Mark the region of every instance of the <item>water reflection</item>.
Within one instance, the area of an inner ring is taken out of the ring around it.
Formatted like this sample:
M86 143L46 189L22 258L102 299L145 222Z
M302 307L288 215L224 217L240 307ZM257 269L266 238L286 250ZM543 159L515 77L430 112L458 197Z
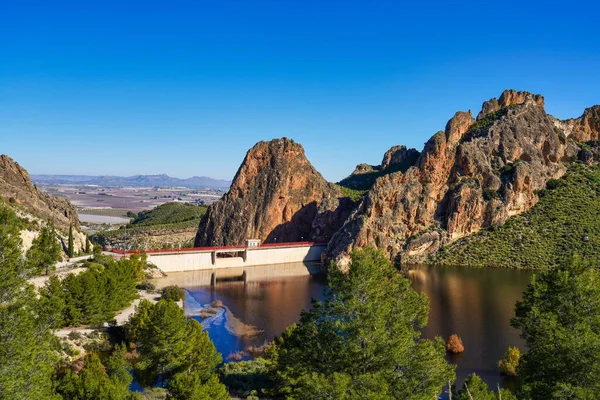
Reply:
M314 263L291 263L284 264L235 269L218 270L215 277L211 271L197 271L174 273L155 282L158 288L174 284L186 288L188 292L185 304L187 314L198 318L200 308L210 308L213 302L220 301L230 310L230 315L247 325L254 327L259 331L256 335L242 335L234 333L235 329L227 329L227 313L219 313L202 321L218 350L225 357L234 352L246 349L250 346L260 346L283 332L286 327L298 321L301 310L310 308L311 298L322 300L327 281L321 273L321 265Z
M317 264L295 263L258 267L217 270L215 275L212 271L192 271L172 274L155 282L158 288L174 284L188 289L185 305L187 314L200 320L199 316L201 308L210 308L213 301L221 300L231 313L221 310L202 321L218 350L225 357L234 352L262 344L283 332L287 326L298 321L301 310L310 308L311 297L321 301L326 284L325 276L318 274L321 267ZM424 337L431 338L441 336L445 339L455 333L462 337L466 353L451 357L450 361L457 364L458 385L471 373L476 373L494 388L498 382L504 387L511 387L511 382L502 380L497 368L497 363L509 346L517 346L524 350L518 331L510 327L509 322L513 315L515 302L519 300L531 276L530 271L496 269L442 268L427 266L414 266L407 274L414 288L426 294L430 301L429 323L423 331ZM228 326L228 318L233 318L260 331L256 335L248 336Z
M430 301L430 311L428 324L423 331L425 337L430 338L441 336L446 339L452 334L457 334L462 338L465 349L465 353L451 357L450 361L457 364L457 376L461 382L469 373L476 373L489 384L495 387L499 382L501 386L508 387L512 384L509 380L503 380L498 371L497 363L509 346L517 346L523 351L524 345L518 331L509 326L510 319L513 315L515 302L521 299L522 293L530 279L531 271L500 269L478 269L462 267L449 267L415 266L408 273L414 288L426 294Z

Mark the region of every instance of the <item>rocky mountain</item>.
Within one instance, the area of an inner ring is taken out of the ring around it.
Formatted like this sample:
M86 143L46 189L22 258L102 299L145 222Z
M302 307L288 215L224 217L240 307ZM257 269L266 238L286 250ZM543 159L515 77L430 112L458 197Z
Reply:
M85 235L78 231L79 223L76 207L66 199L58 197L53 197L39 190L31 181L27 171L11 158L6 155L0 155L0 197L5 203L14 208L22 216L34 222L36 226L44 224L49 218L57 228L62 239L65 239L71 225L75 226L75 251L79 251L85 244ZM35 231L22 233L25 250L36 233Z
M6 201L10 203L15 204L44 220L51 219L56 227L63 230L68 230L71 224L77 227L79 224L77 212L76 208L66 199L57 197L53 197L40 191L32 182L27 171L11 158L6 155L0 155L0 196Z
M367 164L358 164L352 174L341 181L337 183L343 187L354 190L365 191L370 189L378 178L390 173L400 171L404 172L415 163L420 153L415 149L408 149L403 145L398 145L391 148L384 154L383 159L380 165L374 166Z
M63 175L32 175L31 178L33 182L40 184L83 184L103 186L122 186L145 187L177 187L200 188L227 188L231 185L230 181L217 179L201 176L194 176L186 179L182 179L171 177L165 174L158 175L137 175L128 177L114 176Z
M392 260L418 261L441 246L487 227L502 225L509 217L530 209L538 200L538 191L544 189L548 180L561 177L566 171L565 162L585 155L580 142L598 139L600 132L600 105L587 109L580 118L561 121L547 114L544 108L544 97L530 93L507 90L497 99L485 101L475 120L470 112L458 112L448 122L444 130L437 133L430 139L414 164L404 172L400 171L380 176L361 203L341 229L333 236L328 246L328 256L340 265L346 264L353 248L373 246L383 249Z
M201 220L195 242L195 246L220 245L236 245L245 243L246 239L257 238L265 242L285 242L305 240L329 240L348 216L353 206L353 202L341 194L340 190L336 185L326 182L307 159L302 146L287 138L258 143L249 151L235 176L229 191L223 199L210 206L207 212Z

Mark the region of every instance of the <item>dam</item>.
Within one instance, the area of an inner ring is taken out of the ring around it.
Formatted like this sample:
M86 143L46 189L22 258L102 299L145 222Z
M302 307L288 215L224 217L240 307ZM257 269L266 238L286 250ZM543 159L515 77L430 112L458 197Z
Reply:
M147 260L165 273L190 271L211 270L230 268L249 267L263 265L285 264L303 262L321 262L321 256L326 249L326 243L304 242L262 244L257 240L250 239L243 246L221 246L194 248L146 250ZM113 250L113 252L123 254L124 250Z

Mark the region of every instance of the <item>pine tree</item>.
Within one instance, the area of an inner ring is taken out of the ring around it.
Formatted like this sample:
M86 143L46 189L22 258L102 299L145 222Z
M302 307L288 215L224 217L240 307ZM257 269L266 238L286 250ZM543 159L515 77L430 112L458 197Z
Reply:
M90 242L87 234L86 233L85 240L85 252L86 254L90 254Z
M33 273L39 274L44 271L47 276L51 271L54 271L56 262L60 259L61 253L61 248L57 238L55 229L52 222L48 221L46 226L42 227L38 236L34 239L31 247L27 252L26 256L28 269Z
M598 356L600 352L600 269L593 263L577 257L554 270L540 272L533 277L523 296L523 301L517 303L515 312L516 316L510 323L521 331L521 335L525 340L528 350L520 359L517 370L521 385L522 398L545 399L555 398L560 399L600 399L600 364Z
M162 300L155 304L143 299L130 320L128 326L128 335L130 340L136 340L138 344L137 349L141 356L136 366L141 373L143 383L150 385L159 382L168 382L169 395L174 399L208 399L225 400L230 398L226 389L220 382L216 372L223 359L200 324L195 320L187 320L183 311L174 301Z
M311 399L330 397L334 398L342 392L349 399L356 395L363 398L429 399L437 397L449 380L454 380L454 368L445 361L445 344L440 338L434 341L420 339L420 332L415 328L425 326L428 314L428 299L411 288L410 282L396 271L380 250L366 249L352 253L352 260L347 275L332 265L328 273L329 286L325 302L314 302L310 311L302 313L299 324L291 327L276 341L277 355L277 373L280 379L280 394L284 397Z
M73 226L74 225L70 224L68 239L68 254L69 258L73 258L74 256L74 245L73 230Z
M21 241L17 225L18 219L12 210L0 205L0 399L56 399L52 389L52 377L56 360L56 354L53 348L53 336L38 306L35 292L32 286L27 283L24 276L25 266L21 258Z

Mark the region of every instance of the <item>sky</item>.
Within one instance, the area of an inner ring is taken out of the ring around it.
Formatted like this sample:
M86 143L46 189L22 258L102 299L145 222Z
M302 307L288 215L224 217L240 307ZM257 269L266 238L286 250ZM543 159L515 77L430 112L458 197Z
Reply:
M579 117L585 108L600 103L600 35L598 2L484 1L473 2L331 1L192 0L152 1L18 1L0 0L0 153L8 154L31 173L108 175L165 174L182 178L198 175L231 180L249 148L258 141L287 136L302 144L309 160L329 181L337 181L350 174L358 163L379 164L386 149L401 143L418 149L459 110L472 110L475 116L485 100L499 96L504 89L525 90L545 95L547 111L558 118Z

